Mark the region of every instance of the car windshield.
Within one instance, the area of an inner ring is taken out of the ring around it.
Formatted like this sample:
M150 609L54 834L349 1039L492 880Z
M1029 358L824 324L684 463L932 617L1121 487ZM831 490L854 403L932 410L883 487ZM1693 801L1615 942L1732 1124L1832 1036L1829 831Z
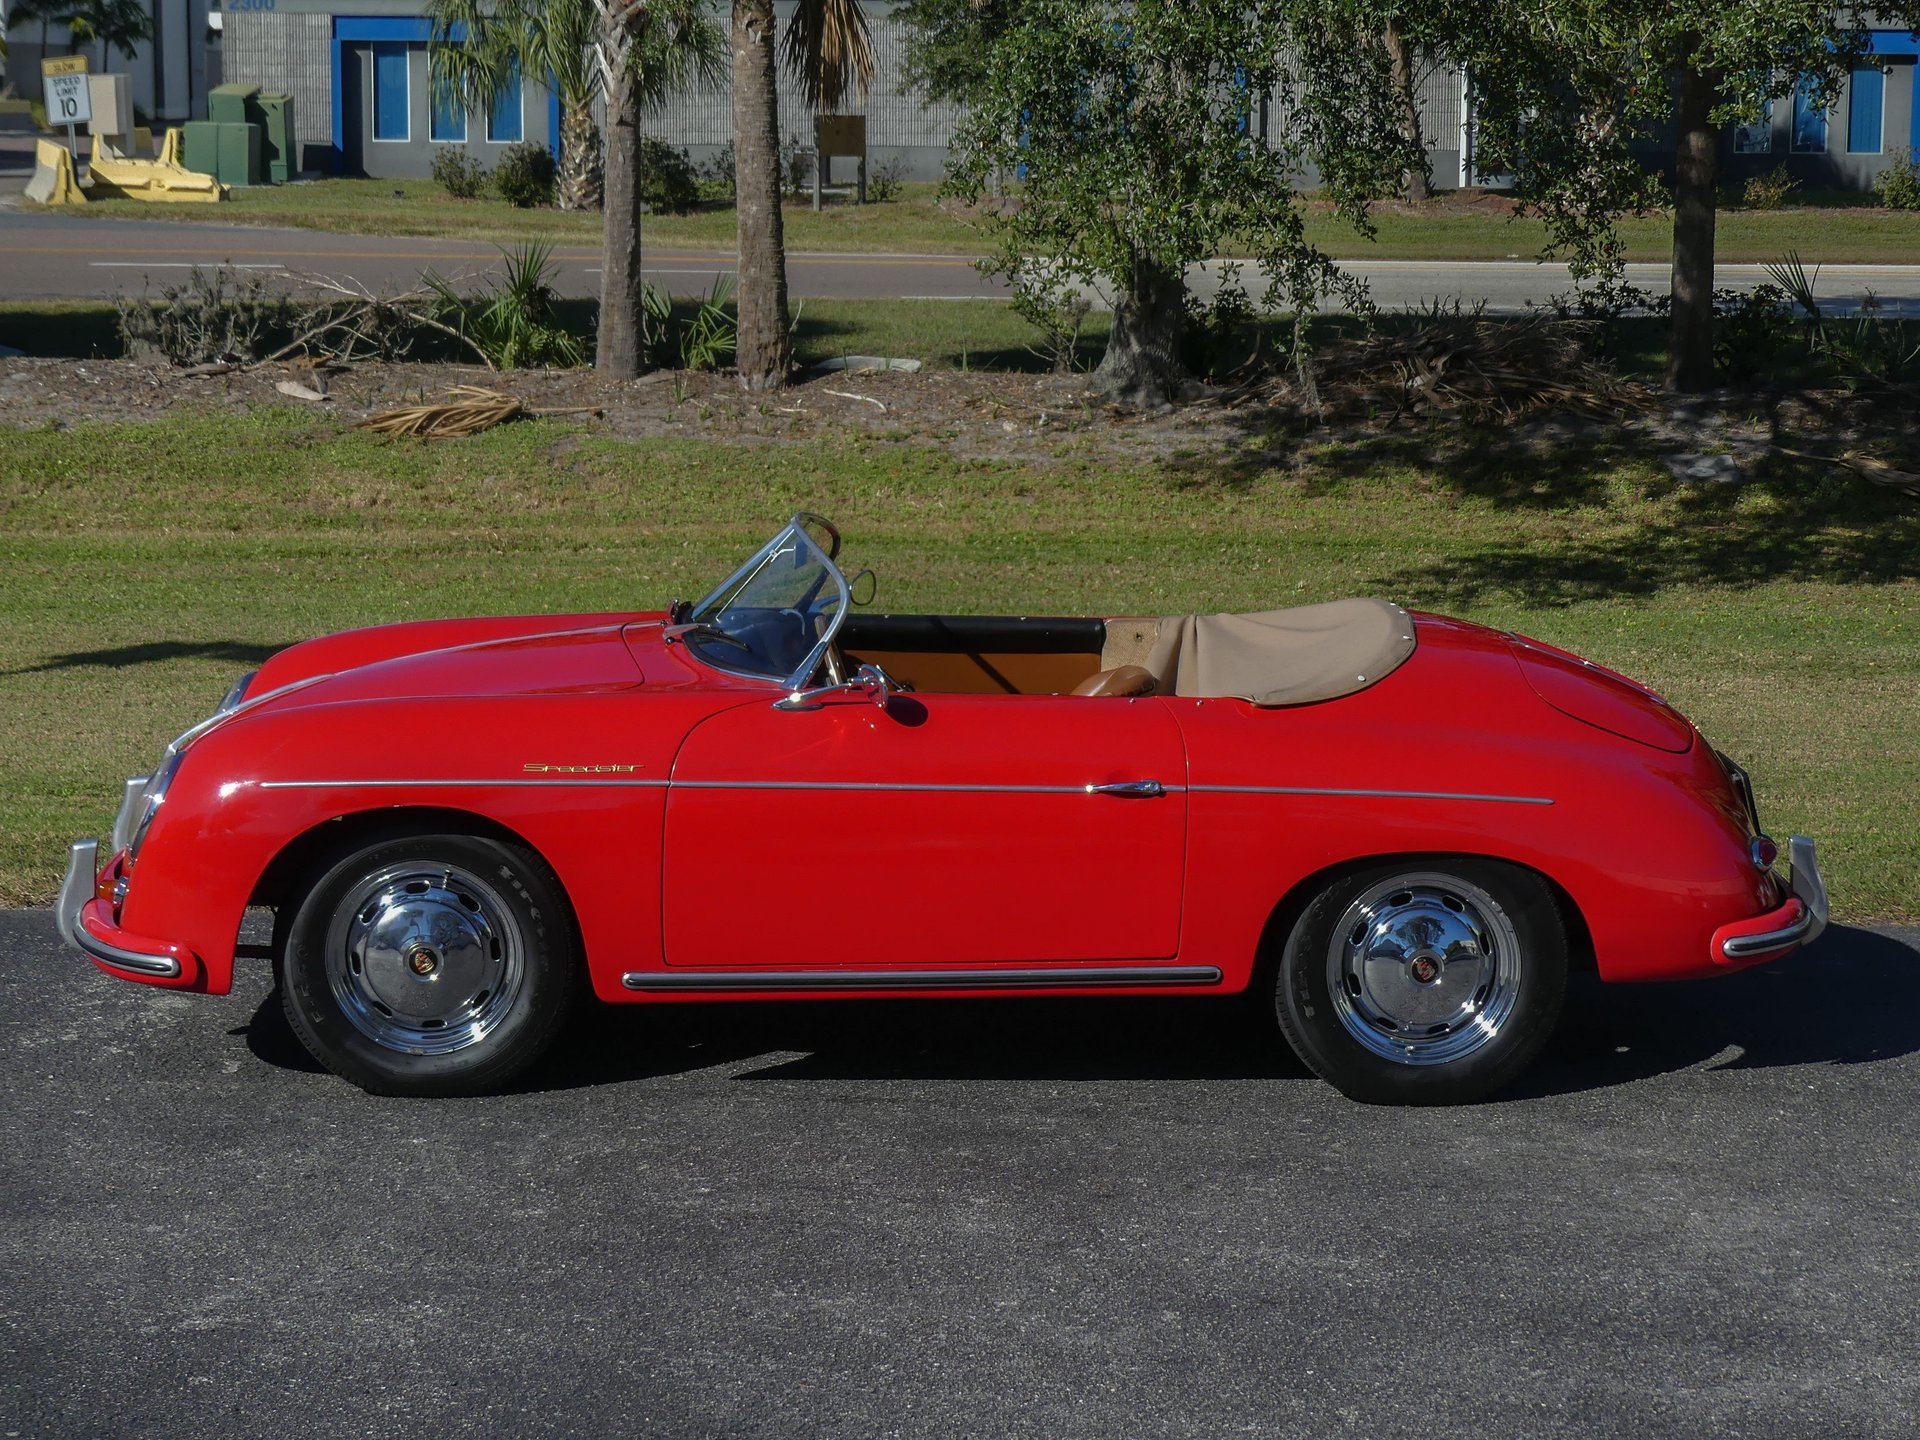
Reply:
M801 686L810 678L842 620L848 600L848 585L832 559L839 549L839 534L831 524L814 515L798 514L728 580L687 613L687 622L695 627L684 636L701 660L719 669Z

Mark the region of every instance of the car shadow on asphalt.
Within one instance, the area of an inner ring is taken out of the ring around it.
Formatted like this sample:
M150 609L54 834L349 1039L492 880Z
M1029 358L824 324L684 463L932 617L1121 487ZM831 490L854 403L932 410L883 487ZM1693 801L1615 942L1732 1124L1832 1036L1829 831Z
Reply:
M1158 999L746 1002L633 1006L583 1005L551 1057L514 1088L524 1092L571 1090L715 1070L751 1082L846 1080L1104 1081L1250 1079L1311 1081L1254 998ZM1920 1052L1920 951L1891 935L1837 926L1811 948L1777 964L1717 979L1660 985L1612 986L1587 975L1575 977L1561 1025L1534 1067L1496 1099L1517 1101L1619 1086L1702 1065L1712 1070L1875 1063ZM267 995L243 1031L252 1054L271 1066L311 1073L319 1069L287 1025L277 990Z

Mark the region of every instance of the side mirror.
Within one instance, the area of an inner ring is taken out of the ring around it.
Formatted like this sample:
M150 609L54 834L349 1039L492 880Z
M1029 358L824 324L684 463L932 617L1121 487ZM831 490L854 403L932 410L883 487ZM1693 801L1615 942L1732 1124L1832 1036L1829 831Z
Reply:
M849 597L852 604L859 607L869 606L877 596L877 579L872 569L862 569L849 580Z
M862 664L850 680L811 689L793 691L772 703L772 708L785 711L808 711L822 708L826 700L837 696L858 694L863 695L880 708L885 709L898 688L878 665Z

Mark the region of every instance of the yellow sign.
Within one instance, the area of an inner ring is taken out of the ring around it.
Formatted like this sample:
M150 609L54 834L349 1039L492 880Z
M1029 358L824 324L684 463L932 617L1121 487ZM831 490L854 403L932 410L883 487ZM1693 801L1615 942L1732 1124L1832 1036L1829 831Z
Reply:
M87 57L81 53L41 60L42 77L51 78L58 76L84 74L88 72Z

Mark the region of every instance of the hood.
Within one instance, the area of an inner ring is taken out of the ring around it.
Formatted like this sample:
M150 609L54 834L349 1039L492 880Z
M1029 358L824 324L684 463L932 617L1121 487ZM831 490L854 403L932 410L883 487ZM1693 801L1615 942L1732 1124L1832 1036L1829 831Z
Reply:
M590 692L635 687L643 678L621 637L622 626L644 617L625 613L446 620L389 625L327 636L283 650L264 664L248 688L245 703L256 703L294 686L302 704L397 698L433 698Z
M1514 633L1506 638L1522 673L1533 692L1550 707L1570 717L1629 740L1676 754L1688 751L1695 737L1693 726L1656 692L1625 676L1559 648Z

